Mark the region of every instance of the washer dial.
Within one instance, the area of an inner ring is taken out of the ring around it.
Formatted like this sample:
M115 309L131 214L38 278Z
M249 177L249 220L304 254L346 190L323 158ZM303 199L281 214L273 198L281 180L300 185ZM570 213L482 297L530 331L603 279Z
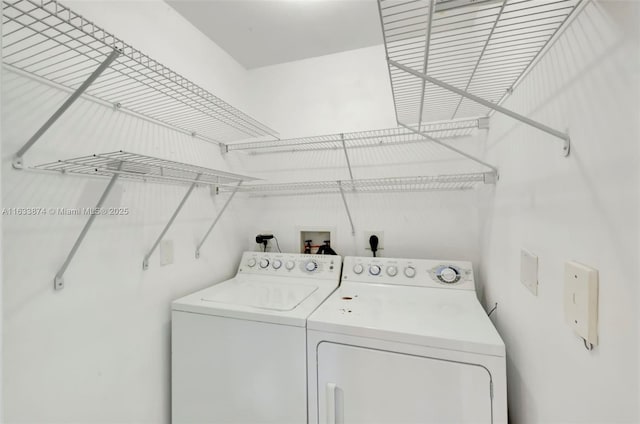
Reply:
M353 272L356 274L360 274L362 273L364 269L362 265L360 264L355 264L353 268Z
M264 258L260 260L259 266L264 269L268 267L269 265L269 260L265 258Z
M458 282L460 279L460 275L457 269L453 267L449 266L444 266L437 269L436 275L439 280L444 283L450 284Z
M414 267L412 266L407 266L406 268L405 266L404 272L405 276L409 278L412 278L416 275L416 271Z
M253 267L256 265L256 260L255 258L251 258L247 261L247 265L252 268Z
M291 260L290 260L286 262L285 266L287 270L292 270L295 266L295 262Z
M305 270L309 272L312 272L316 270L318 266L316 262L312 260L309 260L305 265Z
M278 259L275 259L272 264L273 268L277 270L277 269L281 268L282 264L282 261Z
M386 268L386 272L388 276L393 277L397 275L398 270L396 266L389 266Z
M381 267L377 265L370 265L369 268L369 273L372 275L376 276L380 274L381 272Z

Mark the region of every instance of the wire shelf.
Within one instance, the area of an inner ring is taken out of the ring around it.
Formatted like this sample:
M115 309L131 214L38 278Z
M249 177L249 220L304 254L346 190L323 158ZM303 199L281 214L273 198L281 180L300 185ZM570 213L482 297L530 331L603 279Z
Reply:
M424 137L417 134L413 131L400 127L387 129L376 130L290 139L275 141L247 142L237 143L227 145L227 151L243 151L254 154L319 150L339 150L345 148L355 148L409 144L425 141ZM481 123L483 118L473 118L460 120L426 123L421 125L421 132L426 133L435 138L442 139L457 138L471 135L475 129L482 127Z
M118 174L120 178L168 183L194 183L219 186L230 185L231 188L236 187L236 183L255 180L257 178L197 166L148 156L120 151L61 160L32 167L35 169L73 174L108 177Z
M239 187L238 192L248 193L252 196L281 196L304 195L331 194L346 192L371 193L400 192L447 191L464 190L469 190L481 184L494 182L491 173L472 173L445 175L381 178L332 181L319 181L266 184L246 184ZM232 187L224 187L220 191L233 191Z
M120 55L93 83L85 92L88 96L111 104L120 109L204 138L211 141L223 143L257 137L277 137L277 133L209 92L151 58L54 0L3 0L2 51L3 62L8 69L18 70L71 90L77 89L87 78L115 49L120 51Z
M528 70L582 0L432 0L397 0L378 0L385 43L388 58L400 64L492 102L500 104ZM423 80L390 65L389 70L398 121L406 124L487 115L490 109Z

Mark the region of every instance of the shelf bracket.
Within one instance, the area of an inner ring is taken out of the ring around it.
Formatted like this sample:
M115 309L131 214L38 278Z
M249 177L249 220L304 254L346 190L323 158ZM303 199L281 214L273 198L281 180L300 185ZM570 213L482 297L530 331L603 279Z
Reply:
M349 221L351 228L351 233L354 237L355 235L355 230L352 218L346 199L341 181L337 181L338 186L345 208Z
M234 189L222 208L218 213L216 217L204 236L202 240L198 245L196 249L195 256L198 260L200 256L200 251L203 245L223 214L226 209L237 192L239 188L243 181L239 181L239 182Z
M36 132L18 151L14 156L12 164L15 169L22 169L23 165L23 156L39 139L64 113L84 92L121 53L120 49L114 49L107 57L93 72L71 95Z
M191 185L182 200L164 228L150 250L145 256L143 260L143 270L147 270L149 266L149 260L152 255L169 229L172 225L176 218L190 196L194 189L196 187L201 176L199 173L195 180Z
M430 141L443 147L475 162L492 170L492 172L495 176L495 180L498 180L499 176L498 169L494 166L460 150L445 143L431 136L426 133L419 131L411 127L401 123L399 125L421 136Z
M559 138L563 141L563 155L568 157L570 150L570 138L568 134L554 129L548 126L519 114L494 103L474 95L470 93L432 77L403 65L393 60L388 58L388 63L397 68L442 88L474 101L487 107L538 129Z
M64 288L64 275L68 267L89 230L98 214L92 212L89 218L68 255L65 261L57 273L54 279L54 290L60 290ZM100 210L102 207L106 199L116 182L120 174L114 173L105 190L96 205L95 210Z
M342 144L343 149L345 156L351 181L353 181L353 175L349 157L344 137L344 133L341 133L340 136Z

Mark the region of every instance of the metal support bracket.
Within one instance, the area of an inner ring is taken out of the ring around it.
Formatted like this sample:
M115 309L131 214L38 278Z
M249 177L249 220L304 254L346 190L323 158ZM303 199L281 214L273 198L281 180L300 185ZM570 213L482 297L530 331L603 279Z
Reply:
M355 235L355 230L353 222L348 205L346 199L342 185L341 181L337 181L337 182L340 192L345 208L349 221L351 228L351 233L354 237Z
M203 245L214 228L220 219L222 215L226 209L237 192L239 188L243 181L240 181L234 189L222 208L219 212L200 243L198 245L196 249L195 255L196 259L200 259L200 251Z
M345 156L351 181L353 181L353 175L349 157L343 133L341 133L340 136L342 144L343 149Z
M54 281L54 290L60 290L64 288L64 275L68 267L89 230L98 214L92 213L89 218L68 255L65 261L55 276ZM116 182L120 174L117 173L112 176L110 181L102 195L98 201L95 208L96 211L101 209L106 199Z
M93 72L71 95L56 111L16 153L14 156L12 164L15 169L22 169L23 165L23 156L38 140L64 113L84 92L121 53L119 49L114 49L100 65Z
M403 65L391 59L387 59L389 64L395 67L433 84L464 97L476 102L496 111L504 114L524 123L539 129L563 140L563 155L568 157L570 150L570 138L568 134L561 132L541 123L536 121L479 97L432 77Z
M149 266L149 260L152 255L171 226L179 213L190 196L196 186L201 175L199 174L189 188L187 192L166 225L153 245L150 250L145 256L143 260L143 270L147 270Z
M494 166L475 157L462 151L443 142L425 133L417 130L411 127L401 123L399 125L421 136L430 141L471 160L492 170L492 172L495 176L495 181L499 180L499 174L498 169ZM487 182L486 178L484 182Z

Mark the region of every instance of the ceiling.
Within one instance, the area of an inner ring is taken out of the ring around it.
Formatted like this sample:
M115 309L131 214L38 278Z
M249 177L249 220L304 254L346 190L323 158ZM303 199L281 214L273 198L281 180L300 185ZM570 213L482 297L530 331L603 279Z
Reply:
M164 0L174 9L246 68L250 69L382 44L382 34L377 2L373 0Z

